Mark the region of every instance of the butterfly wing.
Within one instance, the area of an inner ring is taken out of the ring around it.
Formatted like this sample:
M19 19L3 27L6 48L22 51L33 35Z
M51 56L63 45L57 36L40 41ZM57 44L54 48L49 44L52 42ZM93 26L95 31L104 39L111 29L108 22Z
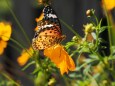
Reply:
M55 13L51 7L50 6L46 6L43 10L43 12L44 16L42 20L37 23L38 28L39 28L36 32L33 39L32 40L32 45L35 51L36 50L42 50L54 45L58 43L60 43L60 41L62 41L65 37L66 36L62 36L62 33L60 24L58 19Z
M46 6L43 10L44 17L43 20L46 20L56 24L60 26L61 28L59 20L55 12L52 8L52 7L48 5L49 6Z
M65 36L62 36L59 30L57 29L58 27L50 25L46 27L42 27L45 28L40 30L42 31L36 32L35 36L32 41L33 41L32 45L35 50L42 50L52 46L56 44L61 42L62 40L62 38L63 40Z

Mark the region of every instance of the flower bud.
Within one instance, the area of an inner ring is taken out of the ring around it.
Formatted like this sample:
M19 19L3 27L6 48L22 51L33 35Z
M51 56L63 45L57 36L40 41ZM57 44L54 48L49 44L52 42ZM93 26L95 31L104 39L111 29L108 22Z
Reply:
M87 18L88 17L94 16L93 15L95 11L92 9L90 9L86 11Z
M84 25L85 31L84 29L86 36L89 32L90 33L95 29L92 23Z

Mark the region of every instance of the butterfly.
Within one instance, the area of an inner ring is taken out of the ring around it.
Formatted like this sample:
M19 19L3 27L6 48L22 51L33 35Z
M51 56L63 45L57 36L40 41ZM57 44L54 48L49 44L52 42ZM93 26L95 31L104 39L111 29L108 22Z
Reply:
M33 39L32 40L32 46L34 50L43 50L52 46L61 42L65 37L65 35L62 35L62 32L60 22L55 12L51 7L52 6L46 5L48 6L45 6L42 12L43 16L43 20L42 18L41 20L37 22L37 26L38 30L36 31Z

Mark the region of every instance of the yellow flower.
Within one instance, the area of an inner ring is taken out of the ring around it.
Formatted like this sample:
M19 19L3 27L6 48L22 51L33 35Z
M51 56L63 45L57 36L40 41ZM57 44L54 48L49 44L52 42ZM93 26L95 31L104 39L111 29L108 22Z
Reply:
M3 22L0 22L0 55L4 52L4 48L6 48L7 44L7 42L10 38L12 30L11 29L11 25L7 23Z
M94 28L95 28L92 23L91 23L84 25L85 30L84 31L86 35L89 33L93 32Z
M25 50L23 50L21 55L17 58L17 61L21 67L22 66L25 65L33 53L33 49L30 47L29 49Z
M44 16L43 12L38 19L37 17L35 20L36 22L40 22L43 18ZM34 29L36 31L40 28L38 26Z
M63 46L59 44L55 45L51 47L44 50L44 55L50 58L52 62L54 62L59 69L60 67L60 71L62 75L66 72L67 74L68 72L68 70L73 71L75 70L75 65L73 60L72 59L65 50Z
M40 5L44 5L51 4L51 0L38 0L38 4Z
M37 27L33 30L38 31L39 28Z
M107 10L112 10L115 6L115 0L103 0L103 4L104 4Z
M42 13L39 18L34 19L36 20L36 22L42 21L41 20L43 19L44 15L43 13Z
M6 48L7 44L8 43L2 40L0 40L0 55L4 52L4 48Z

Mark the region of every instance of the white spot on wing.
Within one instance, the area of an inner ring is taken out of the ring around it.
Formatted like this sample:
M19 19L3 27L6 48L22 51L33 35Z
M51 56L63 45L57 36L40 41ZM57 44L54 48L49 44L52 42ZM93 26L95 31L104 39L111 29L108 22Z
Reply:
M48 17L50 18L53 17L51 18L56 18L58 17L54 14L49 14Z
M49 25L45 25L40 28L52 27L54 25L50 24Z

